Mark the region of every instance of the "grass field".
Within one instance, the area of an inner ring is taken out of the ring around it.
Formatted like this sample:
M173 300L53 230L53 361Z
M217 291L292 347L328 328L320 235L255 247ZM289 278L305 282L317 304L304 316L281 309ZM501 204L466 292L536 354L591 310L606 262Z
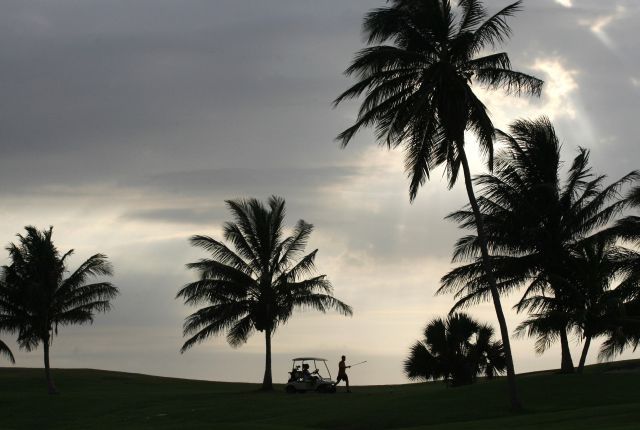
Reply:
M280 386L274 393L257 392L258 385L220 383L164 378L133 374L92 370L54 370L54 376L62 395L47 396L42 369L0 368L0 429L185 429L198 428L221 429L459 429L564 429L640 429L640 359L590 367L585 375L561 375L546 373L523 375L518 380L526 411L516 415L510 414L507 407L505 381L481 382L471 386L452 389L438 383L386 386L356 387L351 395L341 391L333 395L307 394L286 395Z

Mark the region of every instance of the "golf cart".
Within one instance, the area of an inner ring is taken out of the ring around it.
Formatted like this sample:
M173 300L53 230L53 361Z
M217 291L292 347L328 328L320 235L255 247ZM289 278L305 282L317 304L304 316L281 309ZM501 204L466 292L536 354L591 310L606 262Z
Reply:
M289 373L290 376L285 388L286 392L291 394L299 392L303 393L309 391L315 391L321 393L335 393L336 389L335 382L331 379L331 375L327 363L327 359L319 358L308 357L304 358L294 358L293 361L292 369ZM320 373L318 366L321 362L325 367L328 377L323 377Z

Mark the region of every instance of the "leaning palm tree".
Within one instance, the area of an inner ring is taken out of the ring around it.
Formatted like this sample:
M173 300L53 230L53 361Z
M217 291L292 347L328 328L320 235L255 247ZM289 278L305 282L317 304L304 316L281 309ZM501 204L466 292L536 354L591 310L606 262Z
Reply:
M589 165L589 151L581 148L569 169L566 180L561 178L560 142L549 119L541 118L534 121L517 121L510 126L511 135L499 133L506 148L497 156L495 174L481 176L475 180L482 188L479 202L499 289L506 293L526 285L527 289L517 308L518 312L528 310L534 314L517 331L537 337L536 350L543 353L554 341L560 340L562 351L561 369L570 373L574 369L569 350L568 331L571 325L571 314L579 297L571 271L572 252L579 243L609 223L629 205L628 200L620 197L620 190L626 184L639 178L638 172L632 172L609 185L604 185L606 177L594 175ZM470 235L458 240L453 261L471 262L455 269L443 277L440 293L454 293L457 300L452 311L491 298L491 288L489 280L485 274L481 254L482 241L477 235ZM449 216L467 230L474 228L475 212L466 208Z
M512 69L507 52L484 55L485 51L505 41L512 33L506 20L521 8L521 1L515 2L490 17L480 0L458 0L459 14L448 0L391 0L391 6L372 10L365 18L364 30L369 46L359 52L345 74L357 76L358 82L338 97L335 104L365 95L355 123L337 137L344 148L362 128L375 127L378 144L392 148L403 146L406 154L405 168L410 179L410 200L414 199L434 167L445 165L450 187L454 186L461 166L469 200L476 216L476 227L480 238L484 239L484 228L472 186L471 175L465 147L465 131L476 134L481 149L487 157L488 167L492 168L494 128L486 108L474 92L474 86L505 90L507 94L541 94L542 81ZM515 385L515 376L507 326L496 285L487 248L483 241L482 249L484 269L490 278L494 304L506 353L511 404L514 409L521 408Z
M4 342L0 341L0 356L5 355L3 356L7 357L12 364L15 364L15 359L11 351L7 345Z
M411 348L409 356L404 363L404 371L409 379L422 381L443 379L446 383L455 386L465 385L473 383L477 375L483 374L489 378L504 372L506 364L502 342L493 340L493 330L490 326L482 325L465 314L452 314L445 320L438 318L428 323L424 330L424 339L415 343Z
M53 338L61 326L92 322L96 312L107 312L110 308L110 302L118 293L118 289L109 282L87 283L94 277L112 275L112 268L104 254L95 254L85 261L74 271L67 276L67 260L73 253L73 249L61 255L52 240L53 227L39 232L35 227L27 226L25 235L18 235L18 244L11 243L7 248L9 252L10 264L2 267L0 287L0 330L18 334L17 341L20 348L30 351L43 344L45 374L50 394L58 393L51 375L49 353Z
M343 315L352 315L352 308L332 296L332 287L325 275L312 276L317 250L303 256L309 236L313 229L312 225L300 220L289 237L284 237L285 200L272 196L266 206L256 199L242 200L230 200L226 202L234 221L224 224L224 238L232 247L208 236L193 236L190 243L211 253L211 257L186 266L199 272L199 280L188 284L178 292L177 297L184 299L185 304L193 306L206 305L185 319L183 335L191 337L182 346L181 353L214 335L226 332L228 342L233 348L244 344L255 330L263 332L265 337L266 359L262 390L272 390L271 355L272 337L279 326L286 323L295 309L311 308L323 312L334 309Z

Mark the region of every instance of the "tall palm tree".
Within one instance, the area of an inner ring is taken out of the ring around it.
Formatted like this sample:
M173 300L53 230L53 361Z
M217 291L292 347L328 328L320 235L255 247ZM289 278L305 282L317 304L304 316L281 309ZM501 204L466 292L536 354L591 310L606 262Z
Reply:
M406 154L405 165L410 181L410 201L416 197L419 187L424 184L433 168L444 164L449 180L449 188L454 186L461 166L469 200L476 216L476 227L482 243L483 264L490 280L494 304L507 359L510 398L513 410L521 407L516 391L514 370L507 327L487 248L484 243L484 226L474 194L465 144L465 131L476 134L481 149L487 157L488 167L492 168L494 128L486 108L473 91L475 85L492 89L501 89L510 94L540 94L543 82L533 77L513 70L506 52L484 55L485 51L504 42L512 33L506 20L522 8L519 0L490 17L480 0L459 0L457 12L449 0L390 0L390 6L371 10L364 19L364 31L370 46L358 52L345 74L357 76L358 82L338 97L335 104L365 95L355 124L344 131L337 138L344 148L362 127L375 127L378 144L391 148L403 147Z
M0 285L0 330L18 334L17 342L20 348L30 351L43 344L45 374L50 394L58 393L51 375L49 353L53 338L57 333L60 326L92 322L95 312L107 312L111 306L110 302L118 293L118 289L109 282L87 283L93 278L99 276L111 276L112 268L104 254L95 254L85 261L73 272L67 276L67 260L73 253L73 249L61 255L52 240L53 227L39 232L35 227L27 226L25 235L18 235L18 244L11 243L7 248L9 252L10 264L2 267L2 273Z
M211 253L211 257L186 266L199 272L199 280L188 284L178 292L177 297L184 299L185 304L193 306L206 305L185 319L183 335L191 337L182 346L181 353L214 335L226 332L227 341L234 348L246 342L254 330L264 333L266 350L265 368L262 389L272 391L271 352L272 337L279 326L286 323L295 309L309 308L324 312L333 308L343 315L352 315L352 308L332 296L332 287L325 275L311 276L315 269L314 264L317 250L302 256L314 226L299 220L290 236L284 237L285 200L272 195L266 206L256 199L225 201L232 214L234 221L225 223L223 236L233 249L218 240L205 236L193 236L190 243Z
M5 355L3 356L7 357L12 364L15 364L15 359L11 351L7 345L4 342L0 341L0 356Z
M490 326L482 325L466 314L452 314L445 320L438 318L428 323L424 331L424 339L415 343L411 348L409 357L404 361L404 371L408 378L415 380L443 379L446 383L455 386L470 384L474 381L477 375L483 374L489 378L504 372L506 363L502 342L493 340L493 330Z
M510 126L511 135L499 133L506 149L498 155L494 174L477 177L476 183L482 187L479 203L486 228L486 232L499 289L508 292L525 285L529 286L517 307L518 311L528 310L535 313L520 329L538 337L537 351L542 352L558 338L562 344L562 371L573 372L567 329L571 323L569 311L576 299L576 290L571 281L570 265L572 249L581 241L614 219L629 203L619 195L620 189L629 182L638 179L638 172L632 172L608 186L604 186L605 176L594 176L589 165L589 151L581 148L573 161L565 181L560 178L560 145L552 125L546 117L533 121L516 121ZM490 284L483 270L481 255L482 240L477 235L470 235L458 240L453 261L471 261L471 263L458 267L443 277L439 293L454 293L457 300L452 311L489 298L491 294ZM475 212L466 208L449 215L464 228L474 228Z

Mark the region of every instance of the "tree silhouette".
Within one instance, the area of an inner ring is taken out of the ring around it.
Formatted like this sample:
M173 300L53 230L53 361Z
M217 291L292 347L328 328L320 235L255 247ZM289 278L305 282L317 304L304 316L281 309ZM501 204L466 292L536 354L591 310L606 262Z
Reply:
M110 276L113 271L104 254L95 254L85 261L72 273L67 277L66 259L72 255L73 249L62 256L52 241L53 227L39 232L35 227L27 226L25 235L18 235L18 244L11 243L7 248L9 252L10 264L2 267L2 274L0 286L0 330L18 334L17 342L20 348L30 351L43 344L45 373L50 395L58 392L51 376L49 355L51 343L60 326L92 322L95 312L107 312L110 308L110 302L118 293L118 289L108 282L86 283L91 279L98 276Z
M479 201L499 288L502 292L508 292L527 284L527 289L517 308L519 312L527 310L534 313L518 330L537 337L536 351L543 352L553 342L560 338L562 350L562 369L566 372L573 372L573 363L570 356L567 330L572 323L570 312L575 309L576 290L570 270L571 254L576 245L615 218L629 203L619 195L620 188L639 177L636 171L605 187L605 176L593 175L589 166L589 152L581 147L564 180L560 178L560 145L552 125L546 117L533 121L515 121L510 128L511 135L499 133L506 148L497 156L495 174L479 176L475 181L482 189ZM458 267L443 277L439 293L454 293L457 300L452 311L488 299L491 295L491 288L484 271L480 255L481 242L476 235L469 235L458 240L454 254L454 261L471 261L471 263ZM450 215L462 228L473 229L476 213L466 208Z
M193 236L190 243L211 253L211 257L186 266L198 272L200 279L187 285L178 292L177 298L183 298L186 304L191 306L206 305L186 318L184 325L184 335L191 337L183 344L182 352L214 335L225 332L229 344L235 348L245 343L254 330L264 333L266 349L265 373L262 386L263 390L272 390L271 353L272 337L278 327L288 321L295 309L311 308L323 312L333 309L344 315L352 315L350 307L332 296L332 287L325 275L312 276L317 250L302 256L313 227L300 219L289 237L284 237L285 200L274 196L268 199L267 206L255 199L225 201L234 219L224 225L224 238L234 249L229 248L223 243L207 236Z
M493 328L479 323L466 314L452 314L445 320L438 318L428 323L424 330L424 339L415 343L411 348L409 357L404 361L404 371L408 378L415 380L443 379L446 383L450 383L454 386L465 385L474 382L477 375L483 374L492 379L495 375L504 373L506 366L506 360L502 343L493 339Z
M602 345L599 355L599 359L608 360L621 353L630 346L635 350L640 344L640 257L637 253L631 257L628 265L625 269L623 278L616 289L622 291L625 297L631 297L618 310L617 318L613 319L604 332L606 338ZM602 233L627 242L637 249L640 244L640 217L636 215L630 215L618 221L615 226ZM640 209L640 186L635 186L628 195L627 201L637 209Z
M627 304L640 295L639 278L634 273L635 262L640 256L638 252L616 245L616 238L611 236L606 231L601 234L588 238L578 245L573 252L573 261L571 262L572 282L577 292L573 310L568 311L584 341L580 360L577 372L582 373L590 346L593 339L614 331L624 323ZM614 289L614 281L622 279Z
M11 351L7 345L4 342L0 341L0 356L4 356L7 357L12 364L15 364L15 359Z
M486 108L473 91L474 84L491 89L502 89L508 94L541 94L542 81L512 69L508 55L504 52L480 55L486 50L505 42L512 32L506 20L520 10L522 1L517 1L490 17L480 0L459 0L457 13L449 0L390 0L391 6L371 10L364 19L364 30L369 46L357 53L346 74L356 76L358 82L338 97L335 104L365 95L355 123L337 137L344 148L362 128L374 126L378 143L389 148L403 147L405 154L405 167L410 180L410 200L415 198L419 188L429 177L431 170L440 165L445 165L450 187L454 185L462 166L468 198L476 216L476 227L481 240L484 269L488 276L506 355L510 398L513 410L521 408L517 393L508 330L484 237L484 228L474 193L465 145L465 131L476 134L481 150L488 158L488 166L492 168L494 128Z

